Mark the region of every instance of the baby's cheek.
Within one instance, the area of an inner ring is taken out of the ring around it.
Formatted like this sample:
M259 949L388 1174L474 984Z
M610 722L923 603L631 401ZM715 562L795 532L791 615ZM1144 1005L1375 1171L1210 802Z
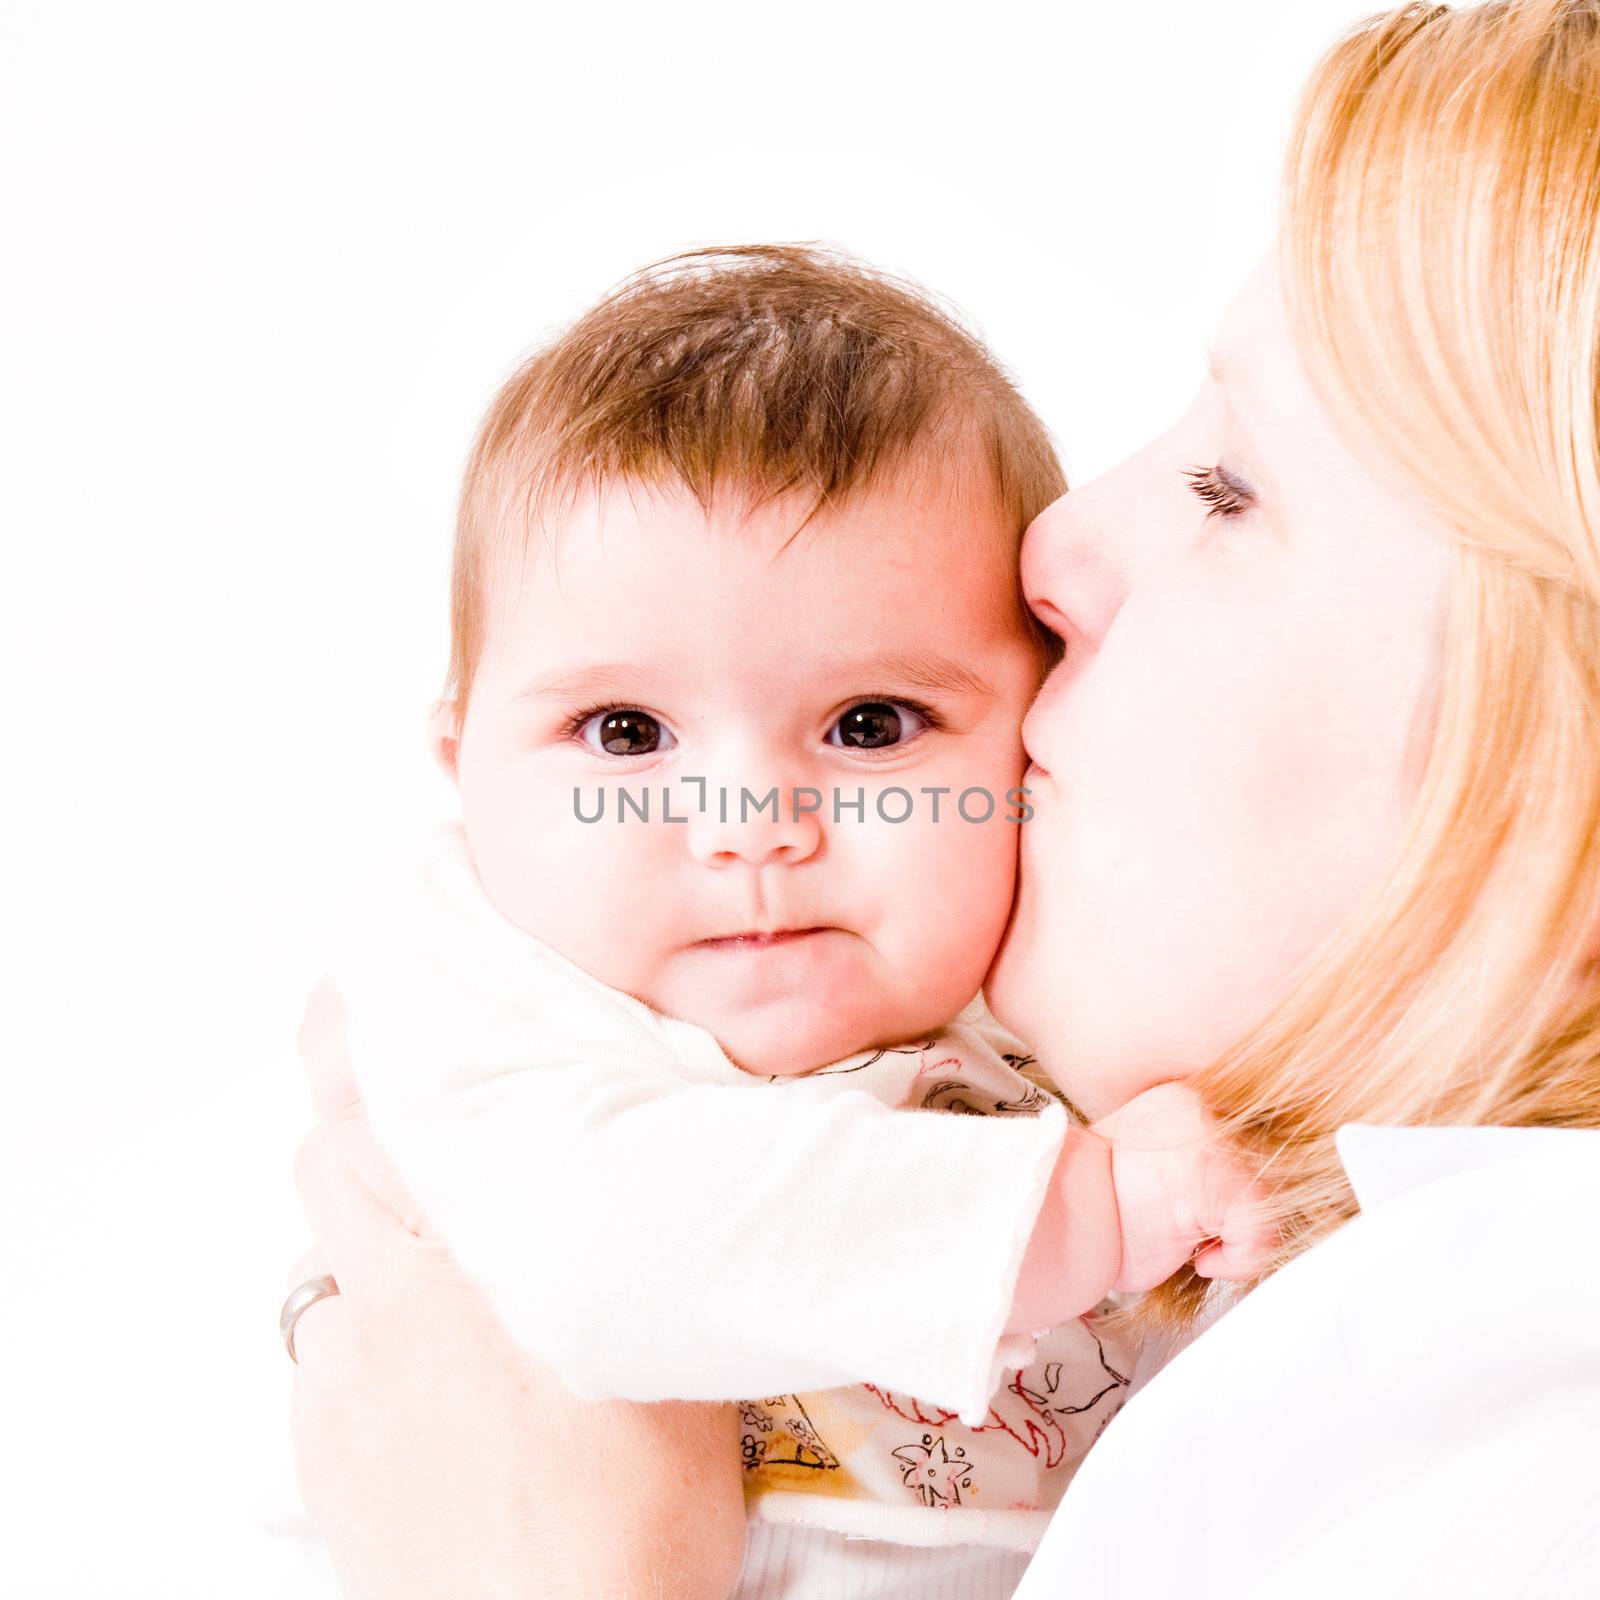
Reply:
M914 867L903 877L899 907L904 938L913 947L907 961L923 983L954 1011L977 991L992 961L1007 923L1015 886L1019 827L1005 817L1016 814L1001 792L995 795L994 812L984 821L967 821L958 806L941 807L941 818L922 841ZM966 816L983 817L987 801L974 794L967 802Z
M633 992L651 948L651 928L663 896L651 892L652 826L619 824L610 812L591 824L578 821L569 791L547 786L519 791L507 784L489 803L473 806L471 794L464 795L465 824L475 864L489 898L509 921L612 986Z

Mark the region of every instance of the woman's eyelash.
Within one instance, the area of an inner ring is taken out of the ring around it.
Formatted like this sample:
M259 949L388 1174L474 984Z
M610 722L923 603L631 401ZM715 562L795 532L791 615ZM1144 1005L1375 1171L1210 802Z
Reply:
M1192 491L1207 507L1206 517L1234 518L1249 509L1254 503L1254 496L1250 490L1219 465L1187 467L1181 471Z

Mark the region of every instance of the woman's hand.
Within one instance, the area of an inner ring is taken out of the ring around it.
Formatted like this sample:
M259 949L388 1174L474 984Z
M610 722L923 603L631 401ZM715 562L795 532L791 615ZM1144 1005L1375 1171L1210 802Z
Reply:
M578 1402L512 1343L483 1299L425 1225L367 1133L349 1079L336 996L325 986L313 999L301 1040L317 1104L327 1118L300 1150L296 1175L320 1250L300 1263L294 1282L331 1271L342 1291L307 1308L296 1329L295 1446L302 1492L348 1595L357 1600L508 1600L512 1597L721 1600L733 1585L742 1558L744 1519L734 1412L726 1406Z

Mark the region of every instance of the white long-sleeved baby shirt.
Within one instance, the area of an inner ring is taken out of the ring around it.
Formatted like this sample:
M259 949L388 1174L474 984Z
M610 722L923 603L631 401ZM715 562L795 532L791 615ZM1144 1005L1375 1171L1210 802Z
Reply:
M458 826L432 834L361 899L336 938L331 975L345 1007L352 1067L374 1131L428 1218L519 1342L585 1398L741 1400L747 1485L768 1516L916 1543L976 1539L1029 1547L1086 1446L1120 1401L1128 1367L1084 1321L1032 1340L1004 1335L1020 1262L1065 1132L1065 1110L1016 1071L1019 1048L976 1003L932 1040L863 1053L799 1078L760 1079L734 1067L711 1035L613 990L500 916L481 888ZM967 1510L960 1530L926 1510Z

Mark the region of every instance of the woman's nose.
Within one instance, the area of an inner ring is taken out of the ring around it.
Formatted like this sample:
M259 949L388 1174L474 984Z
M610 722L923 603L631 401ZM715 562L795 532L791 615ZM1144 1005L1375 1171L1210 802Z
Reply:
M1051 631L1064 638L1069 631L1070 623L1058 604L1053 577L1059 564L1059 550L1066 497L1062 496L1036 516L1025 532L1020 551L1020 576L1025 600L1034 615Z
M724 867L744 863L756 866L797 865L816 854L824 837L822 820L831 797L818 787L770 784L759 788L706 782L702 803L692 813L687 825L688 845L693 858L709 866Z
M1036 517L1024 537L1021 555L1021 576L1025 599L1039 620L1071 644L1098 647L1127 597L1131 570L1130 527L1132 508L1125 505L1118 469L1059 498Z

